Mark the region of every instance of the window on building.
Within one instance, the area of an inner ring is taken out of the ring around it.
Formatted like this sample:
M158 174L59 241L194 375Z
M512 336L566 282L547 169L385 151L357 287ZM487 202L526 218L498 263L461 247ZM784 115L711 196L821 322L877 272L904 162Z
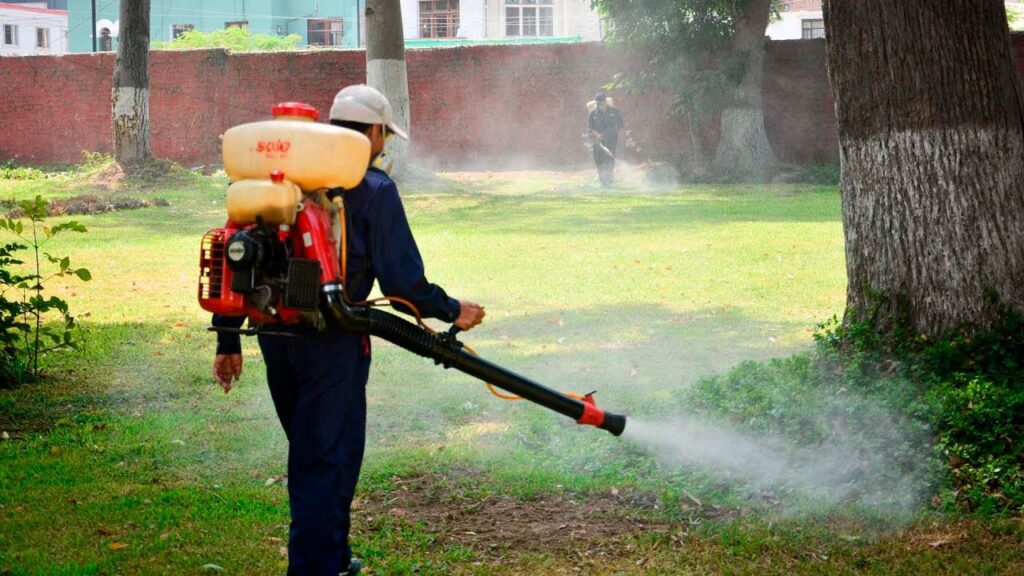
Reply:
M194 25L190 24L172 24L171 29L171 40L175 39L185 32L194 30Z
M18 25L6 24L3 27L3 41L5 45L18 45Z
M419 25L421 38L449 38L457 36L459 28L459 0L419 0Z
M235 28L248 29L248 21L231 21L225 23L225 29Z
M111 32L109 28L103 28L100 35L99 42L99 50L106 52L113 51L113 48Z
M36 28L36 44L37 48L48 48L50 44L50 30L47 28Z
M312 46L338 46L342 45L343 31L343 19L337 18L330 19L311 19L307 21L307 36L308 44Z
M802 38L806 39L825 38L824 19L804 19L802 22Z
M554 36L554 0L506 0L505 9L505 17L506 37L521 37Z

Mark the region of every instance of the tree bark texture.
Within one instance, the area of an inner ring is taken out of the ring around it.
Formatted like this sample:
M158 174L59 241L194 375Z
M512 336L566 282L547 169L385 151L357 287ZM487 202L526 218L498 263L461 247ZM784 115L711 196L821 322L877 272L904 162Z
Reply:
M148 69L150 14L150 0L121 0L119 13L120 31L112 93L113 130L115 158L122 167L130 168L141 164L149 157L150 143L149 110L149 73Z
M739 4L734 16L735 28L731 44L731 54L743 62L743 74L738 84L732 104L723 110L721 120L721 132L713 167L716 172L727 173L759 174L774 166L777 162L767 138L762 107L762 87L764 74L765 32L770 17L772 0L747 0Z
M824 3L829 75L836 101L842 171L841 186L848 277L847 322L876 315L883 330L894 325L900 314L919 333L935 336L954 329L972 331L990 327L998 321L1002 305L1024 313L1024 112L1019 81L1012 55L1003 0L828 0Z
M366 6L367 72L367 84L379 90L388 98L397 124L411 135L410 124L409 96L404 46L404 38L400 3L399 0L367 0ZM394 136L387 141L385 154L390 157L397 173L401 174L408 152L408 142Z

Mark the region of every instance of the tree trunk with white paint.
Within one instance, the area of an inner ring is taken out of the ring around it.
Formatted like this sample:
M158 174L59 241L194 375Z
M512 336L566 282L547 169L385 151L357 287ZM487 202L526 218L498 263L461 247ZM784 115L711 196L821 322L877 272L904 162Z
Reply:
M980 331L998 322L1002 305L1024 313L1024 106L1010 43L1003 0L899 0L826 0L825 13L829 75L836 101L842 171L841 184L848 278L846 322L876 317L883 332L903 321L919 333L935 336L950 330Z
M366 17L366 32L367 84L381 91L389 99L396 124L407 131L411 138L410 121L409 96L401 8L399 0L367 0L365 9ZM385 152L392 161L396 171L401 171L408 154L408 142L400 138L394 137L388 140Z
M732 104L724 109L721 117L719 142L713 165L715 172L729 174L762 175L777 163L766 135L762 105L763 68L765 48L765 32L771 11L771 0L746 0L737 9L735 15L736 26L731 43L731 52L734 57L742 59L744 73L738 84Z
M120 30L112 94L114 152L116 160L127 172L145 163L150 154L149 97L149 79L148 68L150 21L150 0L122 0L120 4Z

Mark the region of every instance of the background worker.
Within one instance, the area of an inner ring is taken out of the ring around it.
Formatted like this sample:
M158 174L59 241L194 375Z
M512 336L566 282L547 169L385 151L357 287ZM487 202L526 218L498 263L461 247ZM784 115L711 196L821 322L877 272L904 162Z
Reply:
M351 576L360 573L361 561L354 559L349 545L350 509L362 462L365 440L366 408L365 388L370 364L370 343L367 334L333 331L318 337L259 336L259 342L266 366L269 387L279 419L289 441L288 486L291 517L288 576ZM366 299L376 278L383 294L403 298L415 305L423 317L435 317L467 331L482 322L485 312L478 304L449 298L443 289L426 280L423 263L408 223L396 185L384 171L370 167L360 185L342 194L348 221L347 295L353 302ZM383 150L385 141L392 133L406 139L406 133L393 124L390 104L380 92L363 84L343 88L335 97L330 114L331 123L364 133L371 141L371 164ZM214 375L226 392L241 375L242 360L238 335L219 333ZM244 319L214 316L214 325L240 327Z
M593 142L593 151L594 159L602 186L609 187L614 181L614 166L619 132L622 128L623 122L619 109L611 105L603 92L597 92L594 101L595 105L589 113L587 131Z

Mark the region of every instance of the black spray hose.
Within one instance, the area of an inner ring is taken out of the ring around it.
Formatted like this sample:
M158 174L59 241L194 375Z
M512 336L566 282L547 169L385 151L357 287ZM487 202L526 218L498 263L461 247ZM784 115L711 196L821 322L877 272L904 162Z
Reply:
M453 368L535 403L571 418L581 424L589 424L606 430L617 436L622 434L626 421L625 416L604 411L596 407L589 395L583 401L572 398L465 351L453 335L433 334L392 314L366 307L349 305L344 301L341 284L327 284L322 287L321 311L330 324L343 330L365 332L384 339L416 354L433 360L446 368Z

